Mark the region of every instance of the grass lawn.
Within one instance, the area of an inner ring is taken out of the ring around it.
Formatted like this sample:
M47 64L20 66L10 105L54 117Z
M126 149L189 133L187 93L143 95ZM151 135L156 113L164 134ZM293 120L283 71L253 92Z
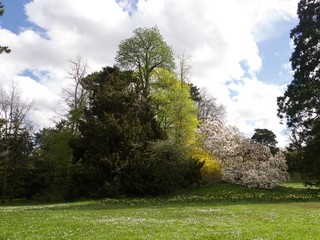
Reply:
M108 199L93 201L82 201L70 203L49 204L9 203L0 206L0 239L151 239L320 239L320 193L315 190L311 191L304 188L298 183L294 183L280 187L274 190L264 190L248 189L224 183L213 187L203 187L187 191L183 191L167 197L159 198L136 198Z

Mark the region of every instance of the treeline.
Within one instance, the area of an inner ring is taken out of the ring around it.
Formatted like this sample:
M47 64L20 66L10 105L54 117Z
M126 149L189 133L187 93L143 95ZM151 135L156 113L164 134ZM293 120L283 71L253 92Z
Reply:
M68 75L73 81L72 86L63 90L64 100L68 107L67 113L53 128L44 128L32 136L27 118L32 110L33 103L23 102L15 85L9 92L1 91L1 105L0 180L2 201L18 197L60 200L84 197L100 197L125 195L153 195L164 194L179 188L198 184L206 179L217 179L221 174L217 167L209 169L202 166L213 165L213 159L200 148L196 132L199 121L208 118L222 119L224 115L224 108L216 103L215 99L186 81L188 71L186 58L181 58L181 73L176 73L172 49L166 44L157 28L140 28L135 30L132 37L120 43L116 59L116 66L104 68L100 71L87 75L87 64L79 57L70 61L70 70Z
M64 101L68 107L67 113L51 128L45 128L33 135L28 117L33 108L33 102L23 102L15 84L10 91L0 90L0 186L1 202L20 197L50 200L63 200L84 197L101 197L127 195L152 195L165 194L180 188L213 182L220 179L249 187L272 188L289 179L287 161L291 172L296 172L305 177L319 179L320 165L319 151L320 147L319 100L320 93L319 68L319 1L311 1L301 0L298 5L298 15L301 22L290 33L296 47L291 57L294 79L283 96L278 98L278 116L285 121L291 133L291 143L284 153L276 147L275 135L267 129L256 129L254 136L248 140L234 127L228 126L222 121L225 113L223 106L217 104L215 99L188 82L188 73L190 69L186 57L181 57L179 67L175 66L172 48L166 44L156 27L135 29L132 37L121 42L115 60L115 66L107 66L97 72L87 74L87 64L79 57L70 61L69 77L73 82L72 86L63 90ZM3 7L0 3L0 16Z

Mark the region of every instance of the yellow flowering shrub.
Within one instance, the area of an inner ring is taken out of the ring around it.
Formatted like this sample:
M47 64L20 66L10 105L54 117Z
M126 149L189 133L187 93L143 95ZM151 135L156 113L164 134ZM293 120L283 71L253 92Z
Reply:
M222 175L221 170L221 165L219 161L214 158L211 154L204 150L198 147L194 150L192 158L197 161L203 164L202 168L201 169L201 176L204 182L210 183L221 179Z

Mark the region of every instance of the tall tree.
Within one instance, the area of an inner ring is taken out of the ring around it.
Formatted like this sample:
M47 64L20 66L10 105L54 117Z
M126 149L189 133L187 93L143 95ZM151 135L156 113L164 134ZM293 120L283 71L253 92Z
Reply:
M190 79L190 75L191 65L190 66L189 61L191 57L184 54L183 55L179 57L179 73L178 71L179 78L181 82L188 83Z
M143 105L140 101L140 94L133 86L137 79L129 72L123 72L116 68L107 67L86 77L85 82L87 83L86 88L90 93L89 103L86 109L84 118L80 122L79 128L81 136L72 143L75 161L84 166L86 172L85 177L88 184L88 191L93 191L97 194L111 194L115 192L144 192L143 187L146 180L142 178L140 174L146 174L143 167L141 155L149 141L153 141L162 138L162 132L159 127L151 110L150 103L146 102ZM126 185L131 182L130 186Z
M4 53L2 52L8 53L12 52L11 51L8 46L0 46L0 54ZM0 15L1 17L4 13L4 4L3 6L2 2L0 2Z
M318 142L320 132L317 130L320 123L320 67L319 63L320 55L319 41L320 41L320 0L301 0L298 4L298 11L299 23L291 32L290 36L294 41L295 49L290 59L294 73L294 79L289 85L283 96L278 98L278 115L281 119L285 119L287 125L292 131L295 136L299 138L299 142L304 146ZM315 148L306 148L308 151Z
M2 201L5 201L5 199L14 197L17 192L19 192L22 185L22 180L27 160L31 150L30 130L30 126L27 120L28 115L32 109L33 104L30 102L22 101L21 97L15 85L13 85L9 93L2 89L0 93L0 171L1 197Z
M155 79L152 85L152 101L155 107L156 116L159 123L162 128L167 134L170 139L177 143L185 143L195 137L195 131L198 124L197 115L197 110L192 99L191 98L189 85L179 79L175 74L163 69L157 69L153 76Z
M144 97L149 97L150 89L150 80L151 74L155 68L164 68L170 70L174 70L175 66L172 48L167 45L159 31L157 27L150 28L138 28L133 31L133 36L130 38L120 42L118 51L115 59L117 64L121 69L126 70L131 70L136 72L139 80L141 80L137 84Z

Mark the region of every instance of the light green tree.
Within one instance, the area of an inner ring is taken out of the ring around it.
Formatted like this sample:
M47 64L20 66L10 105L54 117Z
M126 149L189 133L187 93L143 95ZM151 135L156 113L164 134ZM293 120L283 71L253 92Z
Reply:
M195 130L198 124L197 115L197 110L190 95L190 89L189 85L179 80L176 74L164 69L156 69L152 77L153 78L152 85L152 100L156 110L156 116L159 123L162 128L167 134L170 139L178 143L185 143L195 138Z
M150 78L153 71L157 68L162 68L167 69L172 71L175 67L173 52L170 46L167 45L159 31L157 27L150 28L138 28L133 31L133 35L131 38L121 41L118 48L119 48L115 59L118 66L123 70L131 70L137 73L139 81L138 83L138 87L141 91L144 97L149 97L150 89Z

